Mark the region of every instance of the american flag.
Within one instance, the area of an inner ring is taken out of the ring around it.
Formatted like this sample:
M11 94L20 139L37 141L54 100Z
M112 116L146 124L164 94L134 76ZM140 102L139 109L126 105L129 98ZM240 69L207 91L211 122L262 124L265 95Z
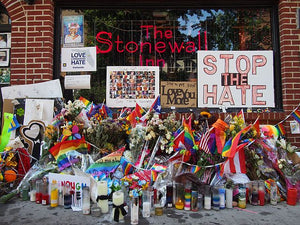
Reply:
M207 153L210 153L210 150L208 146L208 142L210 138L210 130L208 130L203 134L202 135L199 141L199 149L202 149L205 153L209 154Z

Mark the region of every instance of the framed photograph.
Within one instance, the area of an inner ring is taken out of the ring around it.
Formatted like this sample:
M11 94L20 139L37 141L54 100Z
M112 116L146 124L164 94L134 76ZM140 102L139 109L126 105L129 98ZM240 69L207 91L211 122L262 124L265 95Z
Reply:
M72 16L63 16L63 43L64 47L83 47L84 45L84 16L82 15L76 15Z
M10 68L0 68L0 84L10 84L10 77L11 71L10 73Z
M0 67L5 67L9 66L10 56L10 50L8 49L0 49Z
M155 66L117 66L113 67L107 67L106 98L106 103L108 107L114 108L131 107L135 107L136 103L143 107L148 108L152 105L156 98L159 94L159 67Z
M11 48L11 33L0 33L0 48Z

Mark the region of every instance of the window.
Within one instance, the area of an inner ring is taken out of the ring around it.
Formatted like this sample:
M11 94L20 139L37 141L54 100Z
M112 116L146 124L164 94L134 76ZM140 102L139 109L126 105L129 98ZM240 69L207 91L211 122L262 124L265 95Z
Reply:
M93 86L97 86L97 91L93 90L90 96L91 101L101 102L105 97L106 66L159 66L160 70L160 81L194 81L197 76L197 51L214 50L273 50L276 38L273 37L274 33L274 24L272 24L272 17L274 14L272 7L257 7L255 8L216 8L194 9L185 8L181 9L177 9L167 8L158 10L143 8L112 10L105 9L67 10L62 10L61 16L70 15L83 15L84 19L84 46L97 46L97 72L92 74ZM99 98L97 100L95 92Z

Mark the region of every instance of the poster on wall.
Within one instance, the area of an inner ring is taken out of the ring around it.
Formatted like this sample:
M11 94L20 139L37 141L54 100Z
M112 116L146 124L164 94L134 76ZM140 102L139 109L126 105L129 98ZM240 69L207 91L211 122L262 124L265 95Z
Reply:
M159 94L159 67L155 66L143 67L145 66L117 66L113 67L109 66L107 67L106 94L106 103L108 107L116 108L127 107L135 107L136 103L145 108L149 108Z
M274 97L274 84L273 61L273 51L197 51L198 71L198 107L214 107L219 108L223 106L230 108L256 107L259 108L275 106Z
M84 20L84 16L82 15L75 15L73 16L63 16L63 46L66 47L83 47L84 45Z
M5 67L9 66L10 56L10 50L8 49L0 49L0 65L1 67Z
M161 104L163 108L172 108L170 107L182 108L197 107L197 83L195 82L179 82L167 81L163 81L160 83L161 89L160 93L161 99Z
M9 84L10 82L10 75L11 71L10 73L10 68L0 68L0 84Z
M0 48L11 48L11 33L0 33Z
M62 48L61 55L61 71L64 72L72 72L91 71L95 71L97 70L96 51L96 47L84 47L82 48Z

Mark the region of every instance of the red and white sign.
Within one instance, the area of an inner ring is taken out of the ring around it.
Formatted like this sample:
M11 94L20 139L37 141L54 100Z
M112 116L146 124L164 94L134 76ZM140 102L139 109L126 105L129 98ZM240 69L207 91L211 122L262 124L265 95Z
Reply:
M273 61L273 51L197 51L198 61L198 107L212 107L219 108L223 106L230 108L245 108L252 107L256 108L271 107L275 107L274 98L274 84Z

